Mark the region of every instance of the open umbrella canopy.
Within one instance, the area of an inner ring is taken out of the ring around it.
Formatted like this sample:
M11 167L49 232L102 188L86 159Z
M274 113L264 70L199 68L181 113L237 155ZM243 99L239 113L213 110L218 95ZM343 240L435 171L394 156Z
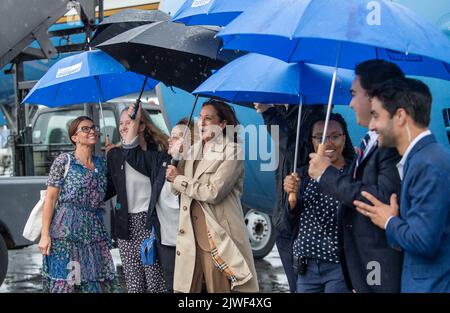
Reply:
M98 26L93 38L92 39L90 45L93 46L97 45L119 34L136 27L154 22L170 20L170 16L167 14L159 10L146 10L126 9L110 16L103 20Z
M106 52L132 71L149 76L170 86L178 87L190 92L193 90L211 75L211 70L219 68L225 64L241 55L236 52L223 50L221 48L222 43L220 39L215 38L217 31L209 28L198 26L187 26L169 21L163 21L137 27L121 34L97 46L100 49Z
M334 68L324 66L299 63L286 63L278 59L259 54L251 53L235 60L226 65L215 73L192 93L215 98L219 98L235 103L250 103L254 102L267 103L308 104L322 104L327 102ZM349 91L354 74L349 70L339 69L335 89L334 104L348 104L351 99Z
M30 91L23 101L23 103L28 103L41 104L50 107L55 107L81 103L96 103L103 102L121 96L139 91L143 86L145 77L141 75L128 71L118 62L104 52L99 50L95 51L88 51L67 57L55 63ZM158 82L149 78L144 89L149 90L155 87Z
M264 0L245 11L217 35L224 40L224 47L228 49L239 49L268 55L290 62L300 61L331 66L335 66L337 58L339 67L353 69L356 64L368 59L383 59L398 64L406 74L450 79L450 42L439 30L405 7L387 0L372 1L366 0L348 0L344 1L326 0Z
M246 9L259 0L186 0L174 16L172 20L176 22L180 22L189 25L207 25L224 26L228 24Z

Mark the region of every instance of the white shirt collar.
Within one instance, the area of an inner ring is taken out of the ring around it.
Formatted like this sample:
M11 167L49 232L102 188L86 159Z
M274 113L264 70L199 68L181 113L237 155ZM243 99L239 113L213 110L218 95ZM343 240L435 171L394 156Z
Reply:
M426 130L421 133L412 141L408 147L399 163L396 165L399 173L400 179L403 180L403 174L404 164L405 164L409 154L415 145L423 138L427 136L432 134L430 130Z
M378 138L378 133L377 135L376 131L368 131L369 137L370 135L370 140L371 142L377 140Z
M378 134L374 131L368 131L367 134L369 134L370 138L368 143L367 144L364 154L363 158L365 158L369 152L370 150L371 152L372 148L376 143L378 139Z

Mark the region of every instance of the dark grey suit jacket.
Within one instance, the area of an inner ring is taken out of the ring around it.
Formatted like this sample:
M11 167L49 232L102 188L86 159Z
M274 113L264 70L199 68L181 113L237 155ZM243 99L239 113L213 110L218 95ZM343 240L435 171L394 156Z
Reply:
M355 179L353 175L356 162L355 160L348 174L342 174L333 167L329 167L320 178L320 187L323 191L331 194L342 203L338 211L339 237L339 243L344 275L349 288L354 289L358 292L400 292L402 262L403 254L399 251L395 250L388 246L385 231L373 224L368 217L364 216L357 211L353 204L354 199L367 202L361 195L361 191L367 191L384 203L388 203L392 193L399 195L401 183L396 164L400 161L400 157L395 149L389 149L373 147L358 167Z

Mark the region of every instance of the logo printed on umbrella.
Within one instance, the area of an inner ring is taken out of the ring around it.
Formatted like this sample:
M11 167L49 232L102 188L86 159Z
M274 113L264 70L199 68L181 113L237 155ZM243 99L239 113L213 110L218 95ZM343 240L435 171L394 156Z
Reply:
M197 0L193 1L193 2L191 6L193 8L203 6L208 4L212 1L210 0Z
M377 1L370 1L367 5L367 10L371 10L367 16L366 20L368 25L371 26L377 26L381 25L381 6L379 2Z
M78 63L69 67L61 68L57 70L56 77L57 78L63 77L74 74L80 71L81 70L82 62Z

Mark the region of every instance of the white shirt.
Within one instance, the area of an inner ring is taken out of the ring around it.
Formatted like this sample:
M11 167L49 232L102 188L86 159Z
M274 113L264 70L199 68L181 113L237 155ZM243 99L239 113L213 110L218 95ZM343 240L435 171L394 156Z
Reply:
M398 170L399 174L401 180L403 180L403 174L404 164L405 164L409 154L413 148L420 140L426 136L431 135L431 131L430 130L426 130L418 135L410 144L404 154L402 158L398 164L396 166Z
M398 170L399 174L401 180L403 180L404 171L404 166L408 157L409 154L416 144L423 138L427 136L432 134L430 130L426 130L418 135L410 144L402 157L400 161L396 166ZM385 224L385 229L387 228L389 221L395 216L390 216L387 220Z
M156 204L156 209L158 217L161 227L161 244L169 246L176 246L176 242L179 226L179 219L180 209L178 196L174 195L171 191L171 182L165 181L158 200Z
M135 214L142 212L147 211L150 203L150 197L152 188L150 178L142 174L137 171L126 162L125 163L125 178L127 198L128 208L128 213Z

